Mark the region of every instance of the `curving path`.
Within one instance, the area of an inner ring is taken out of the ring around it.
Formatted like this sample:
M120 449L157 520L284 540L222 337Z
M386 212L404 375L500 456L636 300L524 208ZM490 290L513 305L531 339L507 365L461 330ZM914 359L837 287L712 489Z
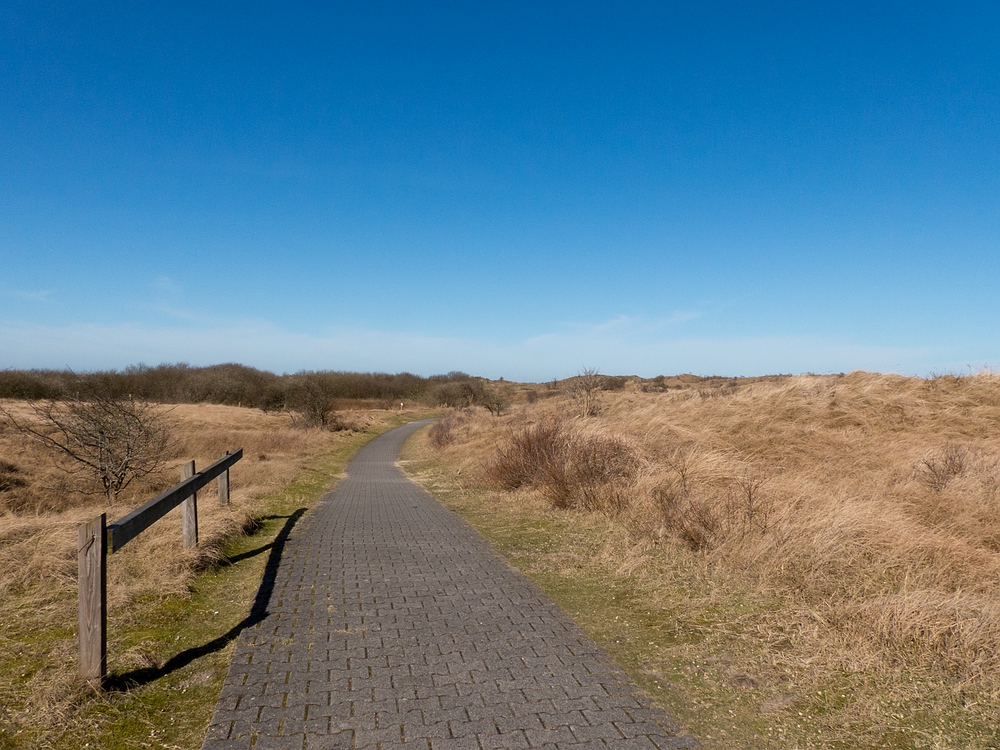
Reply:
M263 620L241 632L203 750L394 748L485 750L489 748L687 748L699 746L664 713L652 707L616 665L524 576L506 564L472 528L409 480L394 465L402 442L427 421L404 426L372 441L349 464L347 477L290 533L277 569Z

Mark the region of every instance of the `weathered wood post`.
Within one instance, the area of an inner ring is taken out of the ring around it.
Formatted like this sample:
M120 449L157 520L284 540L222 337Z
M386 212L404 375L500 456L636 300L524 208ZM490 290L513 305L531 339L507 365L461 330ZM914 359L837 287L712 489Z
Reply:
M107 662L106 636L107 622L106 567L107 554L106 535L106 514L102 514L89 522L78 526L78 622L79 674L89 682L102 682L106 674Z
M188 548L198 547L197 497L198 493L194 492L182 502L182 519L183 547ZM181 480L187 480L195 475L195 460L191 461L181 467Z
M230 498L229 468L219 475L217 482L218 486L218 495L219 505L222 506L228 505ZM230 456L230 451L226 450L225 456Z
M243 448L222 457L199 474L195 474L195 462L191 461L181 468L181 482L109 525L104 514L78 527L78 610L79 672L82 677L93 683L102 684L107 672L107 555L120 549L177 506L182 504L182 527L185 547L196 547L198 542L196 491L228 472L228 468L243 457ZM228 475L225 482L220 481L220 498L229 499Z

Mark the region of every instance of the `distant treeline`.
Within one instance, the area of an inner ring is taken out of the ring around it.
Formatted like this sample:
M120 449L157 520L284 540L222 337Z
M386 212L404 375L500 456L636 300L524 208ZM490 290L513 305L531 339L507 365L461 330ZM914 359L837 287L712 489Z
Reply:
M460 372L424 377L404 372L397 374L324 371L305 371L288 375L279 375L238 364L223 364L197 368L186 364L163 364L158 366L134 365L120 371L114 370L81 374L68 370L0 370L0 397L33 400L75 397L81 389L100 392L110 396L138 398L161 403L207 403L248 406L269 410L295 406L305 392L321 393L327 399L382 401L388 403L410 400L435 405L459 406L464 402L475 402L486 386L486 380Z

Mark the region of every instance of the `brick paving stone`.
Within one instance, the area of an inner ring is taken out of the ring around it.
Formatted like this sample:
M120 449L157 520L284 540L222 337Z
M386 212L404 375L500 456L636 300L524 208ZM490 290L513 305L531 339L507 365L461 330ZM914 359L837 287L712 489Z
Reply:
M240 634L213 719L206 733L202 750L339 749L478 750L513 748L645 748L649 750L699 747L668 715L653 707L616 665L523 575L506 564L471 527L406 478L394 464L403 441L426 422L417 422L387 433L365 446L349 464L347 477L290 531L277 567L264 617Z

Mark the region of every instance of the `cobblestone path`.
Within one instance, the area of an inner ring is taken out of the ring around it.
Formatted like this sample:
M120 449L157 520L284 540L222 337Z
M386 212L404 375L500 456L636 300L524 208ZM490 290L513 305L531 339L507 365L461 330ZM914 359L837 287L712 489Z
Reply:
M698 747L665 713L651 706L617 666L524 576L510 567L467 524L407 479L394 465L403 441L424 423L414 423L381 436L364 447L349 465L347 478L292 530L282 552L264 618L241 632L203 750L328 750L354 748L398 748L484 750L492 748L615 748L643 750Z

